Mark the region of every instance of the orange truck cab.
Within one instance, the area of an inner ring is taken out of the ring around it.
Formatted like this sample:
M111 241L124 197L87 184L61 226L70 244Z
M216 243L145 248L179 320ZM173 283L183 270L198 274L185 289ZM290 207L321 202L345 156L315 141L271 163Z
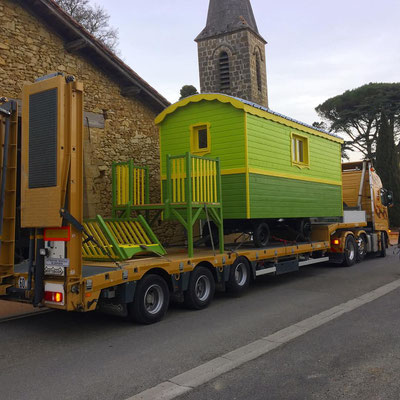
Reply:
M362 241L361 246L365 245L366 249L365 253L374 252L379 252L383 254L389 242L389 228L388 209L393 203L393 196L392 192L383 188L381 180L372 165L370 160L361 161L346 163L342 164L343 202L344 209L343 218L343 223L365 222L366 225L357 237L358 241Z

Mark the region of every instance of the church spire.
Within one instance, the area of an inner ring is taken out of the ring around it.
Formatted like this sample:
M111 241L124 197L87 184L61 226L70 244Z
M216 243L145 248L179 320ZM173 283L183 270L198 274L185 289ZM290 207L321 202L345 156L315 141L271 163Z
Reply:
M207 22L206 26L201 33L197 36L196 41L223 34L231 33L237 31L245 29L249 29L259 36L258 28L251 5L250 0L210 0Z
M202 93L210 92L217 93L223 93L255 102L268 108L268 96L265 48L266 42L259 33L251 5L250 0L210 0L206 26L196 39L198 47L200 82L200 89Z

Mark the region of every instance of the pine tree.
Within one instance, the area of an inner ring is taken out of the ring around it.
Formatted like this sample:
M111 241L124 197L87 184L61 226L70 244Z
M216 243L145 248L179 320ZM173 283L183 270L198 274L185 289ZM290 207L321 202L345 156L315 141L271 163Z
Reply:
M381 121L376 147L376 160L375 165L377 172L381 179L384 188L393 191L394 205L389 208L389 215L390 225L394 227L400 227L400 170L399 157L396 148L393 130L390 125L390 120L384 112L382 112Z

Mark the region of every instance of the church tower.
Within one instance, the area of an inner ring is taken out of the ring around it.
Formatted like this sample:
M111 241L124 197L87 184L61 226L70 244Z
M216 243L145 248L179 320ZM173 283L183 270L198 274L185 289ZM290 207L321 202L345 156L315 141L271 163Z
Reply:
M212 92L217 93L223 93L248 100L264 106L268 108L267 81L265 51L266 42L259 33L250 0L210 0L207 22L206 26L195 40L198 45L198 51L200 78L200 89L202 93Z

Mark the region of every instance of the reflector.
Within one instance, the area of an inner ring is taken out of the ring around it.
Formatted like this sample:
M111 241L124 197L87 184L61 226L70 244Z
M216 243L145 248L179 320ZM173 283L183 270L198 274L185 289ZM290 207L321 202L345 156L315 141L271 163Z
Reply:
M45 301L51 302L60 303L63 301L63 293L59 292L56 292L46 291L44 297Z
M47 241L63 241L65 242L70 241L71 232L70 231L70 226L62 226L64 227L52 228L45 228L44 231L44 240Z

